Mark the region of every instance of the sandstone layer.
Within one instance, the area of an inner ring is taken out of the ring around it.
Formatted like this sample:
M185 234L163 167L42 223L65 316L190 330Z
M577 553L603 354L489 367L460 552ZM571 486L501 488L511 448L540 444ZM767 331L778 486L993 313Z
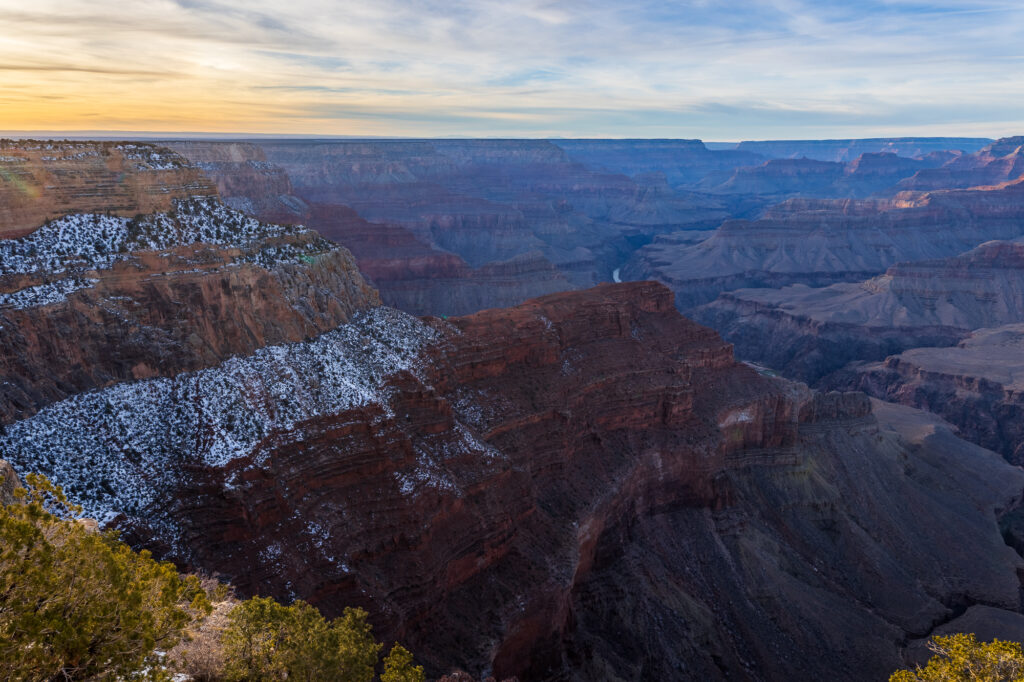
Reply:
M926 156L931 153L949 150L958 150L968 153L972 153L991 143L991 139L979 138L874 138L876 139L745 141L740 143L734 148L740 151L759 154L771 158L804 158L835 162L849 162L866 153L891 153L910 158Z
M952 159L939 168L931 169L923 169L897 185L895 190L910 190L927 191L942 188L966 188L984 185L995 185L1024 177L1024 136L999 139L974 154L967 154Z
M575 139L551 141L567 153L571 159L591 168L608 172L623 174L635 178L662 176L668 184L674 187L696 185L709 174L728 173L739 167L754 166L764 161L765 157L759 154L745 151L708 149L700 140L633 140Z
M30 232L48 220L72 213L109 213L120 217L170 210L173 199L216 195L216 189L200 170L168 149L145 143L13 140L0 140L0 238L18 237Z
M835 163L804 158L769 160L758 166L737 168L728 175L711 173L700 182L700 187L716 194L747 194L777 201L796 196L806 197L857 198L867 197L889 189L923 169L936 168L948 160L939 155L918 159L903 158L892 153L865 154L848 163Z
M495 261L473 268L458 254L432 245L402 225L367 221L348 205L300 198L283 168L267 161L263 147L249 143L187 142L173 143L173 147L194 161L215 179L226 203L266 220L303 223L329 239L343 245L353 253L360 270L379 291L385 304L416 314L454 315L464 314L485 308L513 305L530 297L573 288L573 284L539 251L525 251L505 261Z

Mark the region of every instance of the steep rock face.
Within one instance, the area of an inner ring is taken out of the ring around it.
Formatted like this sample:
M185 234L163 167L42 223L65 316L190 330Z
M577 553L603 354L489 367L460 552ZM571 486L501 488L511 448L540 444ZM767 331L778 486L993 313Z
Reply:
M9 427L0 439L0 453L25 470L42 470L64 484L94 515L124 527L127 537L231 578L245 591L307 598L332 615L349 603L369 607L384 635L400 638L438 675L454 664L477 674L520 675L522 679L776 679L782 676L876 679L899 665L901 643L953 618L965 605L984 604L1001 613L1019 609L1018 556L1002 542L995 513L1019 503L1024 474L909 412L880 426L863 394L813 394L802 386L764 377L733 360L730 347L712 332L677 315L670 291L655 283L630 283L542 297L513 308L444 321L418 320L385 308L372 309L314 340L270 348L194 373L130 383L67 399Z
M849 162L866 153L892 153L904 157L922 157L934 152L942 152L948 150L957 150L972 153L991 143L991 139L979 138L876 138L872 139L765 141L745 141L738 144L736 150L759 154L771 158L804 158L835 162Z
M833 186L844 174L844 164L806 159L777 159L768 161L758 166L737 168L724 183L714 176L706 178L701 186L711 192L722 193L754 194L774 196L780 195L807 194L814 196L829 192Z
M922 194L904 193L891 200L829 200L791 199L768 210L757 221L725 221L709 239L693 245L652 244L639 250L622 271L630 279L653 278L665 282L677 292L677 301L682 310L714 300L722 292L751 287L777 287L799 283L817 287L844 281L858 281L884 272L889 266L901 261L949 258L992 239L1011 240L1021 236L1024 223L1024 181L995 188L941 191Z
M721 295L717 300L692 311L697 320L720 331L735 346L740 357L760 362L798 379L812 382L854 360L878 360L914 347L955 345L973 330L1024 321L1024 243L994 241L953 258L898 264L888 269L885 275L860 283L845 283L814 289L799 284L776 289L743 289Z
M168 149L143 143L2 140L0 144L0 239L23 236L47 221L71 213L110 213L119 217L170 210L173 200L197 196L210 196L216 194L215 188L199 169Z
M349 253L302 227L265 224L228 209L213 198L175 201L170 212L130 219L101 215L75 215L56 220L19 239L0 240L0 369L5 379L0 386L0 423L8 423L69 395L125 380L174 375L219 363L234 354L248 354L265 345L301 340L336 327L358 310L379 304L378 294L363 281Z
M252 143L238 142L174 141L165 145L194 163L216 183L219 195L230 206L265 220L279 222L306 222L307 206L294 194L291 182L284 170L268 161L261 147Z
M1024 402L1022 395L1024 372L1024 325L1017 324L977 331L953 348L915 348L876 363L869 363L838 374L829 380L831 385L857 388L883 399L928 410L941 416L959 428L964 438L1000 453L1010 461L1018 465L1024 463Z
M822 288L811 288L804 285L791 285L776 289L742 289L722 294L715 301L690 311L694 319L715 328L736 347L737 356L770 368L788 377L813 384L853 361L878 360L912 347L953 345L966 336L970 331L953 327L918 325L873 325L844 320L846 309L841 306L848 301L855 307L866 297L861 284L838 284Z

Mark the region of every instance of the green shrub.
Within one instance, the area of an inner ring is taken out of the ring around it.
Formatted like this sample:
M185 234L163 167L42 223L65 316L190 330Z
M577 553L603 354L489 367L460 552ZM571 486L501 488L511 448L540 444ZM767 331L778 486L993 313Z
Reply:
M148 551L136 552L119 540L115 532L98 532L73 519L81 510L69 502L60 489L41 476L28 475L27 487L14 490L15 502L0 506L0 679L11 682L45 680L169 680L168 667L184 669L206 680L333 682L372 682L382 646L374 640L365 610L347 608L340 617L327 622L315 607L301 600L287 607L269 598L256 597L233 605L225 586L214 583L205 589L198 576L180 576L171 563L154 561ZM396 643L385 660L381 682L424 682L424 673L406 649ZM219 602L216 618L211 618L210 596ZM188 626L195 639L184 636Z
M270 598L254 597L236 606L228 616L228 625L223 635L226 662L225 677L230 680L291 680L337 682L369 682L373 677L381 646L374 641L366 612L358 609L347 608L342 616L328 623L316 609L302 600L285 607Z
M384 671L381 676L381 682L424 682L425 678L422 666L415 666L412 654L401 645L396 643L384 661Z
M180 577L172 564L154 561L148 552L136 552L118 540L115 532L95 532L70 517L81 511L44 477L28 475L26 489L16 490L17 501L0 507L0 680L51 680L116 679L148 668L150 679L162 675L154 650L173 647L187 623L209 610L209 603L196 577Z

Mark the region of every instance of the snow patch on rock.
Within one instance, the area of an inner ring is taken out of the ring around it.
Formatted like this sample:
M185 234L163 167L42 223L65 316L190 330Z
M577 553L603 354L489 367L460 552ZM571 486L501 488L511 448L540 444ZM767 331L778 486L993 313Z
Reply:
M74 214L49 222L25 237L9 240L0 240L0 275L43 273L51 275L65 272L109 269L115 262L127 260L130 252L166 250L199 243L244 249L254 247L264 240L309 232L303 227L264 223L228 207L215 198L196 197L176 201L172 212L151 214L133 219L97 214Z
M110 520L120 513L131 516L144 514L156 525L160 525L160 505L168 499L163 495L190 466L218 467L255 452L260 441L273 432L289 430L305 420L371 404L379 405L390 414L388 377L402 371L416 371L420 350L439 336L439 332L405 313L382 307L358 313L351 322L310 341L263 348L249 356L230 359L215 367L165 378L126 383L75 396L49 406L32 417L10 425L0 439L0 458L9 460L19 472L38 472L47 475L93 518ZM427 466L416 482L450 486Z
M47 305L62 302L73 292L94 286L100 280L77 278L73 277L26 288L14 292L0 294L0 307L12 307L16 309L23 309Z

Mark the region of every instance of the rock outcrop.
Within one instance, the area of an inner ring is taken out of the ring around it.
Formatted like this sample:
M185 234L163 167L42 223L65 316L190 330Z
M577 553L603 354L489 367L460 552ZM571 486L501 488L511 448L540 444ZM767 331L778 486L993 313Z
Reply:
M1021 396L1024 385L1024 325L1016 324L977 331L954 347L940 348L915 348L887 358L883 362L865 364L840 373L830 378L830 385L857 388L885 400L921 408L939 415L957 427L964 438L1000 453L1014 464L1024 464L1024 401Z
M852 361L875 361L917 346L953 346L976 329L1024 321L1024 243L992 241L954 258L898 264L888 269L886 274L861 283L843 283L821 288L794 285L776 289L743 289L721 295L717 300L692 311L695 319L720 331L727 340L735 344L738 356L778 369L787 376L812 383Z
M550 141L566 152L571 159L591 168L607 172L623 174L635 178L656 176L663 177L670 186L677 187L696 185L709 174L726 174L739 167L754 166L765 161L766 156L746 151L709 149L699 140L642 140L573 139Z
M867 197L891 188L921 170L940 166L946 159L940 156L932 156L921 159L910 159L891 153L865 153L848 163L837 163L804 158L770 160L758 166L737 168L725 179L719 174L707 175L699 185L709 192L723 194L745 194L777 201L796 196L804 197L857 198Z
M706 176L701 184L702 188L715 193L765 195L771 197L785 197L797 194L815 196L834 196L831 192L835 184L844 174L844 164L800 158L802 159L775 159L766 161L758 166L742 167L735 170L724 181L717 175Z
M106 213L125 217L169 210L174 199L216 195L216 189L202 171L168 149L147 143L11 140L0 140L0 239L24 236L47 221L72 213Z
M170 211L130 219L102 214L78 214L54 220L21 238L0 240L0 404L0 423L9 423L70 395L122 381L177 374L213 365L237 354L246 355L265 345L297 341L323 333L348 320L354 312L381 303L375 291L364 282L348 252L303 227L266 224L229 209L213 197L174 200Z
M458 254L431 245L400 224L369 222L347 205L300 198L283 168L267 161L262 147L249 143L179 142L171 146L191 159L214 179L228 204L269 221L300 222L349 249L355 257L361 272L374 284L386 304L414 314L459 315L487 308L513 305L531 297L574 288L573 284L539 251L526 251L506 261L495 261L473 268ZM315 152L307 161L315 164Z
M351 603L369 608L381 633L404 641L436 676L458 666L476 675L536 679L773 679L784 677L876 680L901 664L901 647L979 603L1001 614L1018 612L1022 559L1002 541L996 515L1019 504L1024 476L993 454L962 442L912 409L881 422L863 394L814 394L802 386L763 376L734 360L728 343L676 313L670 291L655 283L630 283L542 297L517 307L448 320L418 320L383 307L359 312L350 322L309 341L269 348L196 372L126 383L66 399L8 427L0 440L0 456L53 477L94 515L123 529L129 539L200 568L228 575L243 591L309 599L330 615Z

